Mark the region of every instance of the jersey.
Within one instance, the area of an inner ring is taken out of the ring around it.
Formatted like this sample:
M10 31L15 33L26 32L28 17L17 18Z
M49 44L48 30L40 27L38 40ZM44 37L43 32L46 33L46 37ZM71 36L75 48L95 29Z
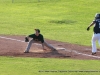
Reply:
M93 21L95 24L93 31L94 29L94 33L97 33L95 34L100 33L100 19L97 19Z
M42 41L40 42L44 43L44 39L42 34L39 34L39 36L34 35L36 34L32 34L28 36L31 38L33 38L33 40L38 41Z

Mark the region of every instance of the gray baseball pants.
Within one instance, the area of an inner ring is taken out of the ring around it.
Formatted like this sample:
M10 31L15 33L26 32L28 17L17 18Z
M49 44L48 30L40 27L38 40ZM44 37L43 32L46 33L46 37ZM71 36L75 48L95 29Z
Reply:
M33 42L34 43L38 43L42 44L43 45L44 43L44 47L45 46L51 49L52 50L56 50L53 46L49 44L48 44L45 40L43 44L41 42L42 41L36 41L32 39L33 40L30 40L26 48L25 52L29 52L30 48Z

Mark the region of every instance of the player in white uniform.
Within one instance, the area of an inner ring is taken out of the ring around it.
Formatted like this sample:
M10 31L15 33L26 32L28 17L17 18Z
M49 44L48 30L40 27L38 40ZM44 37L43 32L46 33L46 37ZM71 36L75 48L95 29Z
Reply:
M88 26L87 30L89 31L90 27L94 25L94 30L93 28L94 33L92 37L92 55L96 54L97 50L96 46L96 42L97 40L100 44L100 14L98 13L97 12L95 16L95 20L93 20L93 22Z

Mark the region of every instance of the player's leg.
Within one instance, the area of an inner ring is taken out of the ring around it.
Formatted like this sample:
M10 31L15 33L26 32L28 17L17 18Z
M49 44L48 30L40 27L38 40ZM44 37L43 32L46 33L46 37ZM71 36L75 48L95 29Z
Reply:
M28 53L33 42L34 42L33 38L32 40L30 40L26 48L25 53Z
M95 54L97 52L96 43L97 38L97 34L94 34L92 38L92 54Z
M45 40L43 44L47 47L54 51L56 51L56 47L55 49L53 46L49 44L48 44Z
M100 47L100 34L98 34L98 41Z

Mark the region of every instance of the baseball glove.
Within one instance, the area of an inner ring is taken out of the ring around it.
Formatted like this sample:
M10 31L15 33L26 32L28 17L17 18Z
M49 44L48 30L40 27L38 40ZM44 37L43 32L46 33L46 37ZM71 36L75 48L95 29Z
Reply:
M87 30L88 32L90 29L90 27L88 27Z
M25 42L29 42L29 40L26 36L25 38Z

